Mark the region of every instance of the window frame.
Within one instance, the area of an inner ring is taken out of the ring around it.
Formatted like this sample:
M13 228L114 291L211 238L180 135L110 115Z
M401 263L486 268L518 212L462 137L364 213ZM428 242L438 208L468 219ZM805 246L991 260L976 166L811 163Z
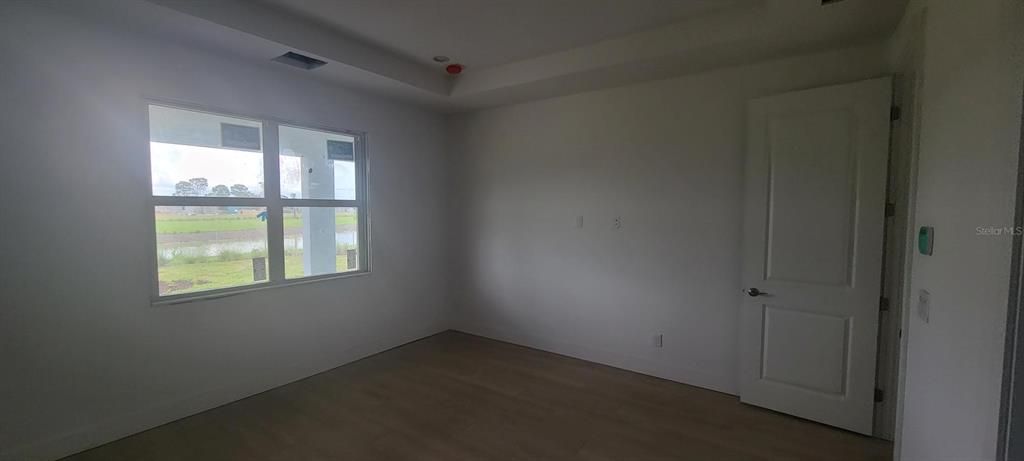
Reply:
M336 128L262 115L245 115L219 108L154 98L143 98L146 163L148 180L146 184L150 243L149 248L151 275L151 304L155 306L179 304L201 300L221 298L259 290L367 275L371 272L369 225L370 217L367 181L368 165L367 152L367 134L363 131ZM260 123L263 161L264 197L153 196L152 181L152 154L150 148L150 105L242 119ZM264 207L267 211L267 281L245 285L178 294L161 295L159 291L159 273L155 211L158 206L217 206ZM292 198L281 198L279 126L340 134L354 138L355 200ZM283 211L285 207L350 207L357 209L358 270L306 276L285 279Z

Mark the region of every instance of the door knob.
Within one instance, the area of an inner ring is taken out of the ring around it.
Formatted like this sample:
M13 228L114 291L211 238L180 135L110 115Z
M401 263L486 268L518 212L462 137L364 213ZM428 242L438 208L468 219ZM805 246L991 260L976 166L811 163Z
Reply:
M760 296L765 294L767 294L757 288L753 287L752 287L744 290L743 290L748 296L755 297Z

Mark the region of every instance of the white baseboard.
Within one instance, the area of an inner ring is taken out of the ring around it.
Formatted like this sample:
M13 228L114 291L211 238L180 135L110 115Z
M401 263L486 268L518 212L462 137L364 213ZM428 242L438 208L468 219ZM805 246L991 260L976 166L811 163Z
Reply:
M605 349L601 349L525 333L508 331L478 324L471 325L461 324L453 330L567 356L656 377L732 395L738 395L738 391L729 379L692 368L625 354Z
M156 403L133 412L121 414L58 434L12 447L7 447L0 451L0 461L54 460L76 453L226 404L294 382L392 348L446 331L448 328L429 325L413 329L398 342L386 343L369 342L355 345L339 353L341 360L336 363L326 364L302 370L291 369L213 389L209 389L177 399Z

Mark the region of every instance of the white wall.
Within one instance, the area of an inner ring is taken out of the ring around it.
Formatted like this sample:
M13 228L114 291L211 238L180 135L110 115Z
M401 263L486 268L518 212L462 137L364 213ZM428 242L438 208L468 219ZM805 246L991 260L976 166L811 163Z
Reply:
M921 127L917 185L916 226L934 226L936 239L933 256L914 255L911 293L913 302L919 289L930 291L932 306L928 324L916 316L914 303L909 306L911 318L906 336L908 348L900 459L904 461L989 460L995 457L1010 264L1011 235L979 236L975 228L1012 226L1024 72L1024 3L1017 0L931 0L926 3Z
M330 88L275 64L254 67L63 16L58 10L62 2L5 2L0 13L0 55L5 63L0 74L0 254L0 364L0 459L53 458L261 391L445 329L449 324L444 271L437 268L445 260L444 119L419 110ZM369 141L373 273L365 276L255 292L227 298L166 307L150 307L150 223L147 125L143 95L191 102L244 114L268 115L303 123L368 131Z
M740 284L740 239L746 101L752 98L799 89L864 79L885 74L884 47L874 45L818 54L465 114L452 118L453 147L460 155L460 240L467 246L460 259L462 284L455 289L460 307L457 326L462 330L731 393L737 392L737 320ZM652 347L652 334L664 334L664 348ZM612 228L615 216L622 217L622 229ZM583 215L583 228L576 228L576 216Z

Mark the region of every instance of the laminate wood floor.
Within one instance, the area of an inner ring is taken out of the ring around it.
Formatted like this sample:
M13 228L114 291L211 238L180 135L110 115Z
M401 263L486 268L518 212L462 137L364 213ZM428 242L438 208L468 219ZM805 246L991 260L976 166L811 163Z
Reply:
M657 461L664 460L816 460L890 460L890 443L742 404L736 397L575 359L456 332L445 332L335 369L66 458L73 461L104 460L605 460Z

